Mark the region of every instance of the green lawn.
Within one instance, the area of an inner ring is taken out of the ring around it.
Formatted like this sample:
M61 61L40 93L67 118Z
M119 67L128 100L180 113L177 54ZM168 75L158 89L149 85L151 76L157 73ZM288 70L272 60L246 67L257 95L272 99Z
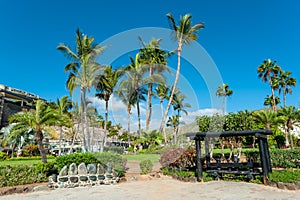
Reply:
M13 166L16 165L31 165L36 164L41 162L41 159L36 159L32 160L10 160L0 161L0 166L4 166L9 165ZM53 161L55 160L52 158L50 159L49 157L47 160L48 162Z
M135 155L129 154L127 155L123 155L124 158L127 158L127 160L134 161L141 161L149 159L152 163L154 163L159 162L160 156L159 154L137 154Z

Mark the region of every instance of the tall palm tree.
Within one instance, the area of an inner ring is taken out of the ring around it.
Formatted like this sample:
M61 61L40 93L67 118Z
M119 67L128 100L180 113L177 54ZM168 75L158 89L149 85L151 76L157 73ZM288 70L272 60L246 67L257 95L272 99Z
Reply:
M258 77L262 79L263 82L268 82L270 86L272 94L271 96L273 99L272 109L275 110L276 101L275 98L275 91L278 87L278 84L276 83L276 79L278 75L281 70L281 67L275 63L277 62L275 61L273 61L269 59L268 60L264 60L263 64L260 65L257 69Z
M96 89L97 92L95 96L105 101L105 119L104 130L105 132L104 137L102 141L102 147L104 147L104 146L106 142L107 131L108 113L108 106L111 95L113 94L120 77L123 75L124 71L123 69L117 69L113 70L111 66L107 66L105 69L103 74L102 74L97 78ZM104 149L102 148L101 148L102 151Z
M61 149L62 131L62 127L64 126L71 127L72 125L71 119L71 115L69 112L73 105L72 100L71 102L68 98L68 96L63 96L61 99L57 98L56 107L55 111L56 110L61 119L59 125L60 129L59 138L59 152L58 154L60 157L61 153Z
M82 113L81 111L82 132L84 140L84 146L85 150L89 150L90 146L90 137L88 129L86 113L86 94L89 89L94 85L94 82L99 73L100 65L95 61L97 57L101 54L106 47L94 43L94 37L90 37L81 33L82 32L77 28L76 35L76 46L75 51L72 51L71 48L64 44L58 44L57 49L61 51L68 57L73 61L65 66L65 72L69 73L68 79L66 84L71 96L73 92L76 87L80 87L80 98ZM87 142L85 139L85 132L87 132Z
M165 125L165 123L171 104L179 78L181 65L181 54L183 46L188 44L193 40L197 40L197 33L198 33L200 29L204 28L204 23L198 23L194 25L193 26L191 20L192 16L189 14L187 14L182 17L183 16L180 16L179 25L177 25L174 18L172 14L167 14L168 21L169 19L170 26L173 31L175 40L177 41L177 58L178 60L177 65L177 69L175 79L173 86L168 104L166 110L162 119L159 131L162 132L163 128Z
M164 100L169 98L168 95L170 91L170 87L167 86L162 84L159 84L155 89L155 95L159 97L160 101L161 113L163 119L164 112L163 103ZM164 141L167 142L167 137L164 126L163 129L163 131Z
M293 148L293 139L292 135L290 131L291 130L295 127L300 127L300 110L295 108L294 106L289 106L278 110L278 115L281 116L284 124L286 139L286 145L287 147L289 142L288 139L288 134L290 137L290 146L292 150Z
M119 86L119 88L126 88L126 90L131 89L133 90L131 91L127 91L129 92L136 97L136 101L138 118L138 127L139 137L141 137L142 136L140 119L140 104L139 106L140 100L141 92L145 90L145 86L149 84L150 83L154 83L161 84L165 82L165 79L159 74L154 74L150 77L145 77L145 73L147 70L147 66L139 64L139 53L138 55L137 53L135 61L131 56L130 58L131 62L129 66L127 67L126 68L125 73L126 79L122 80Z
M37 141L42 158L42 162L46 163L47 161L46 154L46 150L43 145L44 133L42 132L46 132L52 129L50 126L54 125L58 125L60 122L60 116L58 116L57 112L51 108L51 107L41 100L37 100L35 108L35 110L27 111L23 113L18 113L11 116L9 120L10 123L18 123L18 125L14 127L20 130L30 128L35 132L35 137Z
M139 52L139 61L142 65L146 65L148 66L149 76L150 78L154 73L158 73L161 74L165 71L170 72L167 68L167 57L172 53L168 53L160 48L160 45L161 39L156 39L152 38L150 42L146 45L142 40L140 36L139 39L141 43L142 43L143 47ZM149 130L150 120L151 122L152 110L152 103L153 83L149 83L148 86L147 104L146 109L146 130Z
M284 108L286 108L286 95L289 94L287 93L292 94L292 90L291 86L296 86L296 79L291 77L291 72L287 71L286 72L282 71L281 70L278 79L280 87L279 90L279 95L282 91L283 92L284 104Z
M227 96L231 96L233 94L233 90L230 90L228 84L223 84L219 86L216 92L216 95L220 97L223 97L222 104L222 113L224 117L225 114L225 104L226 98Z

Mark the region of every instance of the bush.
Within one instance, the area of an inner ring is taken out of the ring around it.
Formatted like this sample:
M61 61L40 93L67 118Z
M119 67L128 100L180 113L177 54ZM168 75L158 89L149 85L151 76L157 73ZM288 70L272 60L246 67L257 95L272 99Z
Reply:
M144 160L140 162L141 175L142 174L147 174L152 172L153 165L151 161L149 160Z
M300 180L300 171L298 170L292 171L294 170L287 170L285 171L280 172L278 171L273 171L273 172L269 174L269 181L274 182L278 182L291 183L295 183L295 182Z
M174 164L185 151L185 149L181 148L173 148L168 150L167 150L162 153L161 156L160 160L159 161L163 168L164 167L168 167Z
M4 152L0 152L0 161L3 161L7 159L8 157L6 153Z
M196 150L193 148L181 149L183 148L174 148L164 152L161 156L160 162L162 166L163 167L182 168L192 168L196 166Z
M289 150L281 149L274 149L270 151L270 155L271 159L272 167L289 168L295 168L300 167L300 149L292 149L294 150L287 149Z
M83 162L87 165L88 164L95 163L100 163L105 166L108 162L112 168L113 169L124 170L125 168L126 160L122 159L122 157L120 154L108 152L98 153L85 152L87 153L77 153L60 156L55 158L55 165L57 166L58 170L60 170L65 166L69 166L73 163L77 164L78 165Z
M47 177L53 174L57 174L57 169L54 165L54 162L42 163L42 162L35 165L35 169L37 173L45 174Z
M35 183L44 182L48 181L48 177L51 173L54 168L53 169L54 164L52 163L44 163L46 164L41 163L41 164L29 166L27 165L22 165L12 166L8 165L4 166L0 166L0 187L11 186L13 186L25 184L30 184Z

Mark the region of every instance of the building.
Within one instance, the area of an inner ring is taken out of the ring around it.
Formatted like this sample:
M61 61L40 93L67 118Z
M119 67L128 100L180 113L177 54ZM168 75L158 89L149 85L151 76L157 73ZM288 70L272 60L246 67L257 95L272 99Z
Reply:
M0 129L8 125L8 121L10 116L23 110L24 109L30 109L33 101L41 98L37 95L24 91L6 86L7 85L0 84Z

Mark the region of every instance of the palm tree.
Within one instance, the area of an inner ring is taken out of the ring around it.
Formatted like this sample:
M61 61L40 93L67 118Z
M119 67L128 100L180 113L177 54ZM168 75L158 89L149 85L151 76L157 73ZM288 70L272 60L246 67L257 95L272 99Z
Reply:
M178 115L174 115L170 117L169 118L166 125L168 126L166 127L172 127L173 129L173 140L174 144L177 144L177 135L180 121L179 123L179 117Z
M61 153L61 149L62 131L62 127L64 126L71 127L71 115L68 111L73 107L73 103L68 98L68 96L64 96L60 99L57 98L56 106L56 110L61 118L59 126L60 127L59 140L59 152L58 154L60 157Z
M224 117L225 114L225 104L226 98L227 96L231 96L233 94L233 90L230 90L228 84L223 84L219 86L216 92L216 95L220 97L223 97L222 104L222 113Z
M159 97L160 101L160 104L162 117L163 119L164 112L163 105L163 101L166 99L168 99L168 95L170 91L170 88L168 86L161 84L159 84L155 89L156 94L155 95ZM163 128L164 141L166 142L167 140L166 131L165 133L165 128Z
M152 38L149 44L145 44L139 36L139 39L143 46L139 53L139 61L142 65L146 65L148 66L149 74L150 79L155 72L161 74L165 71L169 72L166 65L167 64L167 60L166 59L170 54L165 51L160 49L160 45L161 39L156 39ZM146 109L146 130L149 130L150 120L151 122L152 110L152 93L153 83L149 83L148 86L147 104Z
M35 108L35 110L27 111L23 113L18 113L11 116L9 120L10 123L18 123L16 127L16 129L20 130L24 130L30 128L36 133L34 135L37 141L42 158L42 162L46 163L47 162L46 151L43 144L44 133L42 132L48 132L52 129L53 130L50 126L54 125L58 125L60 122L60 116L58 116L56 111L51 108L51 107L41 100L37 100Z
M286 137L286 145L287 147L289 142L288 139L288 135L290 135L290 146L292 150L293 148L293 138L291 133L290 130L292 130L295 126L300 127L300 123L299 125L300 119L300 110L295 108L294 106L291 106L283 108L279 110L278 111L278 115L281 116L284 124L285 133Z
M284 104L284 108L286 108L286 97L287 93L292 94L292 90L290 86L296 86L296 79L290 77L291 73L292 72L286 71L287 72L281 71L280 72L278 79L280 87L279 90L279 95L282 91L283 92Z
M100 69L100 65L95 61L97 57L101 54L106 47L94 43L94 37L90 37L81 33L79 29L76 32L76 46L75 51L72 51L71 48L64 44L58 45L57 49L61 51L73 61L65 66L65 72L69 72L67 83L66 83L71 95L76 87L80 87L80 95L81 107L82 111L81 122L83 123L82 130L84 146L85 150L89 150L90 146L90 137L88 129L86 113L86 94L89 89L93 86ZM87 142L85 139L85 130L87 133Z
M125 70L126 79L122 80L122 81L119 86L119 89L126 88L126 90L131 89L133 90L128 92L135 97L136 97L136 101L138 118L138 127L139 137L141 137L142 136L140 119L140 104L139 106L140 101L140 97L142 93L145 89L144 86L149 84L150 83L154 83L161 84L165 82L165 80L162 76L158 74L154 74L150 77L145 77L145 73L147 69L145 65L140 65L139 60L139 53L138 55L137 53L135 61L131 56L130 58L131 62L130 64Z
M102 147L104 147L104 146L106 142L107 129L108 115L108 106L111 95L113 94L120 77L123 75L124 71L123 69L119 69L113 70L111 66L107 66L105 69L103 74L102 74L97 78L96 89L97 92L95 96L105 101L105 119L104 130L105 132L104 137L102 141ZM101 148L102 151L104 149L102 148Z
M191 20L192 16L189 14L183 15L185 16L180 16L179 25L177 25L172 14L168 13L167 17L170 23L171 28L173 31L175 37L174 37L177 42L177 59L178 59L176 75L170 97L166 110L162 119L159 131L162 132L163 128L165 125L165 121L168 115L168 114L176 87L179 79L181 64L181 54L183 45L188 44L193 40L197 40L197 33L198 33L200 29L204 28L204 24L202 22L194 25L191 24Z
M267 95L266 99L265 97L264 105L267 106L269 105L272 109L273 108L275 107L275 109L277 105L281 103L279 102L281 102L279 97L278 96L274 96L276 97L274 98L271 96ZM272 103L274 103L273 99L276 99L275 100L275 105Z
M275 110L276 101L275 98L275 89L279 88L278 87L278 84L276 83L276 79L278 75L278 74L281 70L280 66L277 65L276 62L269 59L268 60L264 60L263 64L262 64L257 68L257 72L260 79L261 78L263 82L268 82L270 86L272 94L271 96L273 99L272 109Z
M252 113L253 118L254 122L262 124L265 128L265 129L270 130L275 128L282 122L282 118L277 116L277 113L275 111L269 110L259 110L261 111L256 111Z

